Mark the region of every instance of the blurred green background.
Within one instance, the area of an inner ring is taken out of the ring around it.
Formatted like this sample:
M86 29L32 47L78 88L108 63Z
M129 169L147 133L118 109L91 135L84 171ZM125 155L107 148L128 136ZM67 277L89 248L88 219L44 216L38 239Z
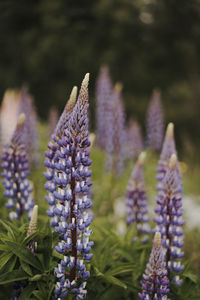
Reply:
M200 125L200 58L200 0L100 0L94 1L84 0L25 0L0 0L0 7L0 93L1 99L6 88L20 87L26 83L35 97L39 117L47 119L48 108L55 104L61 111L73 85L79 85L85 73L90 71L91 75L90 91L92 124L94 128L94 113L95 103L94 98L95 82L100 66L106 63L110 68L113 81L122 81L124 88L123 93L128 117L135 116L144 128L146 110L153 87L161 88L166 120L175 122L178 148L194 160L199 158L197 150L200 143L199 129Z

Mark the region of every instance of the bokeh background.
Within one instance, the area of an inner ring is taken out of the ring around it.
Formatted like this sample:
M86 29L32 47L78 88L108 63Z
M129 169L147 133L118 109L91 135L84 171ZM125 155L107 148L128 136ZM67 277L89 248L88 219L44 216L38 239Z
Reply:
M35 99L38 112L41 119L46 121L49 108L54 104L61 112L63 108L73 85L79 85L86 71L91 73L90 94L92 128L95 126L94 117L95 99L94 95L95 83L100 66L105 64L109 67L113 81L121 81L123 85L123 94L126 106L127 118L134 114L142 125L144 130L146 110L153 88L158 87L162 92L162 98L166 121L174 121L176 128L176 138L180 154L189 157L195 161L199 160L198 149L200 142L199 130L200 126L200 17L200 0L194 0L83 0L39 0L0 0L0 93L1 99L6 88L20 88L24 83L28 86Z

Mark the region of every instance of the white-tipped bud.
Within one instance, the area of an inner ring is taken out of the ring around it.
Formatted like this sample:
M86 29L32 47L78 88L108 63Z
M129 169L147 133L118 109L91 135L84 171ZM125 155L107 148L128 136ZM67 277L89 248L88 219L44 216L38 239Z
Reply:
M31 219L29 225L28 231L27 232L27 236L28 236L33 233L36 232L37 226L38 210L38 205L35 205L32 212Z
M138 165L143 166L146 158L146 152L141 152L139 155L137 162Z
M171 122L170 122L167 127L166 134L167 138L171 138L170 139L174 137L174 124Z
M25 114L23 113L21 113L18 119L17 125L20 126L24 124L25 118Z
M86 73L86 74L82 82L82 86L86 86L87 87L88 86L90 73Z
M77 93L78 89L77 86L74 86L71 92L70 97L66 105L66 111L68 111L72 110L76 102L77 97Z
M154 245L158 247L159 246L161 245L161 233L160 232L156 232L154 238Z
M177 157L176 154L172 154L170 158L169 165L170 169L174 169L176 165L177 161Z

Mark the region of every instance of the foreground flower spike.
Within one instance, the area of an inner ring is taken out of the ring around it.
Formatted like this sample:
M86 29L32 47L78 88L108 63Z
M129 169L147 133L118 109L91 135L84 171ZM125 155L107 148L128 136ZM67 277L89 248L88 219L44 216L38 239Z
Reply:
M135 222L137 229L137 237L141 236L143 234L150 234L149 219L147 215L148 211L147 210L147 199L145 187L144 182L143 168L146 155L146 153L142 152L139 156L134 169L132 173L131 177L128 183L127 190L127 197L126 201L127 211L127 224L130 225Z
M57 278L56 288L54 292L56 299L64 299L68 293L75 294L77 300L84 298L87 292L85 288L86 286L86 280L90 274L86 268L86 264L93 257L90 252L93 242L88 240L91 233L89 226L92 220L92 217L88 210L93 206L89 196L91 183L90 179L91 173L89 169L91 162L89 158L90 152L88 148L90 144L88 138L88 90L89 74L86 74L82 84L77 102L72 111L71 116L67 123L61 131L61 135L57 140L57 145L59 145L54 157L54 176L46 183L46 188L50 193L46 200L51 206L47 213L52 219L51 224L60 235L60 241L55 248L58 253L63 254L63 258L55 269L55 274ZM49 165L51 162L51 158L49 158Z
M162 148L161 147L163 139L164 122L163 111L162 106L160 98L160 93L157 89L153 91L152 99L149 105L147 112L147 142L148 146L153 150L158 151Z
M101 68L100 73L97 80L96 87L96 100L97 104L96 113L97 139L97 143L99 147L105 150L106 148L108 136L107 131L110 125L113 125L110 123L112 116L112 84L110 77L108 68L104 66L104 67Z
M127 129L127 157L131 159L137 157L144 147L143 139L140 126L137 121L133 120L131 120Z
M160 232L156 232L154 237L152 250L149 261L146 267L145 273L143 275L143 279L141 282L142 289L142 293L138 294L139 299L144 300L168 300L167 295L169 292L169 283L168 274L165 261L163 249L162 247L161 236Z
M169 272L171 270L177 273L181 272L184 268L181 264L180 260L184 254L181 250L183 243L183 231L182 226L184 222L182 218L183 213L182 200L182 184L180 178L179 170L177 168L177 159L176 154L172 154L170 160L165 176L163 180L162 188L159 193L157 199L157 205L155 209L156 215L154 220L157 225L154 231L158 231L162 234L163 244L166 250L166 260ZM182 282L177 275L174 279L175 283L179 286Z
M29 174L29 168L27 155L26 148L24 144L24 128L25 114L20 114L17 125L14 133L9 144L5 148L3 151L2 160L2 165L3 171L2 173L4 189L4 196L8 198L8 202L6 203L6 207L13 210L8 216L12 219L18 219L26 212L30 218L30 216L33 205L34 205L32 195L32 189L30 181L27 178Z

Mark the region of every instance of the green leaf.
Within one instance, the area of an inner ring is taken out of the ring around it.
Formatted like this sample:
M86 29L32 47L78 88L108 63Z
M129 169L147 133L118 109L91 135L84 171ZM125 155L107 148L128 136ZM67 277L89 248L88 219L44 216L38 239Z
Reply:
M39 300L44 300L43 294L39 291L34 291L33 293L35 297Z
M5 266L5 269L8 273L8 271L12 271L14 268L16 264L17 258L14 254L10 259Z
M7 284L12 282L24 280L28 278L28 275L22 270L13 270L11 271L10 271L0 275L0 285L2 285Z
M12 242L7 242L8 245L10 250L17 256L26 263L41 271L42 269L42 267L40 262L37 257L32 254L30 250L27 249L16 243Z
M110 275L104 275L103 278L104 280L114 285L121 287L125 289L127 289L126 283L125 285L122 281L121 281L115 277L114 277Z
M43 275L41 274L36 274L36 275L30 278L29 280L32 281L37 281L42 278Z
M0 244L0 251L8 251L9 249L9 247L5 244Z
M134 268L134 265L132 264L121 264L121 265L109 270L105 273L103 274L106 275L111 275L113 276L125 273L132 272Z
M192 282L197 283L197 276L194 274L188 271L186 272L184 272L183 276L189 278Z
M23 289L21 294L19 298L19 300L27 300L29 296L30 297L31 296L36 287L36 283L34 282L30 284L25 288Z
M30 267L29 264L25 263L22 259L20 259L20 263L22 268L28 275L32 276L32 274L33 276L32 271Z
M0 268L1 270L4 266L10 259L13 255L13 253L11 252L5 252L1 254L0 257Z
M8 232L8 234L9 232L13 240L15 240L15 236L13 231L10 226L6 224L3 220L0 219L0 222L3 226Z
M38 232L35 232L29 235L30 236L25 237L22 243L22 245L26 245L38 235Z

